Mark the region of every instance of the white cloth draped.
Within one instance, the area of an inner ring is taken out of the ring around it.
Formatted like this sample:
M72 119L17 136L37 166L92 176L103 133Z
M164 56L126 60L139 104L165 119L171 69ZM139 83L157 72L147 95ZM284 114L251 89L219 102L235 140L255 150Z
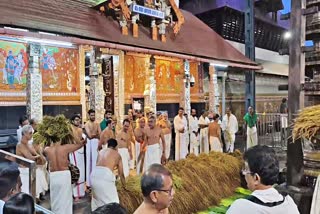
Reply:
M84 147L81 148L74 152L69 154L69 157L70 163L78 167L80 172L80 174L79 179L77 183L73 185L73 196L76 197L84 197L85 195L85 164L84 151Z
M132 150L131 148L132 155L132 159L131 161L129 157L129 163L130 169L134 169L135 165L136 156L135 145L132 141L131 143L131 146Z
M97 160L98 152L98 146L99 140L95 138L96 139L87 139L86 150L86 178L87 186L91 187L91 180L90 175L93 169L95 168Z
M238 131L238 122L236 117L232 114L228 117L227 113L226 115L224 115L222 122L221 127L224 133L224 137L226 145L226 151L229 152L233 152L234 150L235 135Z
M21 191L22 192L29 194L30 194L29 187L29 168L25 168L19 167L21 182L22 182Z
M140 173L140 164L142 163L138 162L138 158L140 154L140 149L141 145L140 143L136 141L135 143L135 147L136 161L136 172L138 176Z
M115 176L111 170L109 168L100 166L96 166L91 175L92 187L92 194L91 207L92 211L93 211L99 207L111 203L119 203L119 200L115 182L116 180Z
M143 171L146 171L149 167L151 165L157 163L157 164L161 164L161 152L160 145L158 142L157 144L149 145L147 147L145 155L144 166Z
M197 137L196 134L193 132L196 132L197 134L199 127L198 123L198 119L197 117L189 116L189 124L190 142L190 154L193 154L198 155L199 153L199 144L200 146L199 138L199 134Z
M36 198L38 198L40 197L40 193L46 193L44 192L48 191L48 183L46 178L47 174L46 165L37 165L36 172Z
M247 127L247 149L248 149L258 144L257 131L256 125L255 127L254 125L251 129L248 125Z
M186 137L188 133L188 126L186 118L183 116L181 119L179 115L177 115L174 119L174 126L176 135L175 140L175 160L177 160L184 159L188 153L188 146L187 137ZM184 133L180 133L179 130L183 129L181 128L184 128Z
M53 213L60 214L72 214L73 212L73 205L72 190L71 179L71 175L69 170L66 170L62 171L50 172L50 193L51 209Z
M120 155L122 159L123 168L124 176L127 177L129 176L130 171L129 160L130 162L130 157L129 153L128 148L120 148L119 147L118 152Z
M310 214L319 214L320 212L320 174L317 179L313 195L311 209Z
M221 142L220 144L219 138L211 136L210 137L210 149L211 147L210 151L223 152L223 148L221 146Z
M164 135L165 143L165 147L166 147L165 149L166 159L169 159L170 155L171 147L171 141L172 137L171 133Z
M200 129L200 152L203 153L209 153L209 149L208 134L208 129L207 127L205 128ZM210 122L210 120L206 117L201 116L199 119L198 124L201 125L208 125Z

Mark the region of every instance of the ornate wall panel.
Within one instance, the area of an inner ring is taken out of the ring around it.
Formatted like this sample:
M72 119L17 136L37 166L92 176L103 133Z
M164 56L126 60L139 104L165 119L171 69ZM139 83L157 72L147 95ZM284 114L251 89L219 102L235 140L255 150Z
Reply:
M104 106L105 110L112 111L114 114L114 81L113 62L113 57L110 56L109 58L106 58L102 60L102 67L103 85L103 89L105 93L105 99Z

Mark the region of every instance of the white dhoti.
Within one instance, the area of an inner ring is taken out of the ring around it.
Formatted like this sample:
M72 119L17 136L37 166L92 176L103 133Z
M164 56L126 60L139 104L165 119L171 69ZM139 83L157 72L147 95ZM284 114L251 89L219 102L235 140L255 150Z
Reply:
M135 144L131 142L131 146L132 150L131 148L132 155L132 159L130 160L129 158L129 163L130 169L134 169L135 165L136 156L135 145Z
M72 214L73 210L72 208L73 204L72 194L71 175L69 170L64 170L66 171L62 171L50 172L50 193L51 209L53 213L60 214Z
M46 165L37 165L36 172L36 198L39 198L41 193L43 193L44 194L47 190L48 192L48 183L46 177L47 174Z
M142 163L138 162L138 160L140 153L140 147L141 147L140 143L136 141L135 144L135 154L136 160L135 158L136 162L136 172L138 176L140 173L140 164Z
M111 203L119 203L119 200L115 182L116 180L115 176L111 170L109 168L100 166L96 166L91 175L92 187L92 194L91 207L92 211L93 211L99 207Z
M176 133L175 142L175 159L176 161L181 159L185 159L188 153L188 145L186 135L185 133Z
M98 146L99 140L97 139L87 139L86 150L86 178L87 186L89 186L90 188L91 184L90 175L93 169L95 168L97 160L98 152Z
M84 197L85 195L85 166L84 153L84 149L83 147L74 152L69 154L69 157L70 163L78 167L80 172L79 180L78 181L73 187L73 195L75 198Z
M29 194L30 194L29 187L29 168L23 168L19 167L20 175L22 184L21 188L21 192L23 192Z
M247 127L247 149L248 149L258 144L257 131L256 125L255 127L254 125L251 129L248 125Z
M310 214L319 214L320 212L320 174L317 179L313 195L311 209Z
M211 147L210 151L223 152L223 149L220 142L219 138L217 137L210 136L210 149Z
M171 147L171 141L172 137L170 133L165 135L164 136L165 140L165 144L166 148L165 149L166 159L169 159L170 155Z
M235 134L233 133L231 133L227 131L224 132L224 137L226 145L226 152L231 152L231 154L234 150Z
M207 128L204 128L200 130L200 152L203 153L209 153L209 149L208 136Z
M197 156L199 153L199 136L197 136L193 133L191 133L190 136L190 154L193 154Z
M128 177L130 172L130 167L129 165L130 157L129 153L128 148L120 148L119 147L118 152L120 155L122 159L123 170L125 178L126 177Z
M151 165L157 163L157 164L161 164L161 156L160 145L158 142L157 144L149 145L147 146L145 155L144 164L144 170L142 171L146 171L150 166Z

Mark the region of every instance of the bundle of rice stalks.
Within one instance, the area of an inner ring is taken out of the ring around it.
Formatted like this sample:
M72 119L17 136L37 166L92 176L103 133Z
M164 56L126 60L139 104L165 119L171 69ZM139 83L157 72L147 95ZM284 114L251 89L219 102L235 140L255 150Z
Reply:
M293 133L293 137L296 141L296 139L305 138L310 140L310 139L316 135L317 135L320 130L320 105L315 105L317 106L308 107L303 109L299 114L294 123Z
M35 144L39 144L43 146L48 146L52 143L58 143L65 144L72 143L74 142L73 138L71 124L68 122L70 121L63 116L65 115L59 115L55 117L50 116L46 116L44 117L42 122L38 124L37 132L33 135L33 141Z
M175 193L173 201L169 209L171 214L192 213L207 209L210 206L218 204L222 198L228 197L234 194L235 189L240 185L240 172L242 161L242 157L235 153L236 158L227 154L211 152L210 154L202 154L197 157L193 155L184 160L169 162L166 166L174 176ZM120 187L118 189L120 200L123 206L127 209L129 213L133 213L136 208L140 205L143 199L140 188L140 177L129 177L127 185L127 190L125 190Z

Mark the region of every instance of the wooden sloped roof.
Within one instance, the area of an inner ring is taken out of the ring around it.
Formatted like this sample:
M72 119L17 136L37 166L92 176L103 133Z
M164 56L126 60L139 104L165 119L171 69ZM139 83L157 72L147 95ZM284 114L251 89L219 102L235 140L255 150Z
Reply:
M167 36L167 42L153 41L151 38L149 29L144 27L139 27L139 38L135 38L130 35L126 36L122 35L118 22L110 17L106 17L88 6L90 5L80 0L0 0L0 24L6 26L11 26L51 32L66 35L120 44L163 51L188 55L216 60L222 60L245 65L257 66L257 64L246 57L227 42L204 23L190 13L182 10L185 19L185 23L182 28L177 37Z

